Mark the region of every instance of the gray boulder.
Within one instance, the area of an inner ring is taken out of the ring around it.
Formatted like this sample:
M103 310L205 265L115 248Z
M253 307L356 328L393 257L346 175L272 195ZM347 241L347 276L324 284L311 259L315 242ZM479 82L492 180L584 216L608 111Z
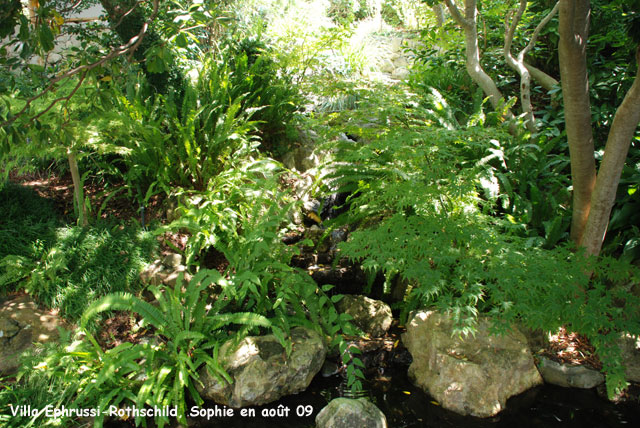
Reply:
M190 281L192 277L186 269L186 266L182 265L182 257L180 254L170 253L163 256L162 260L159 259L146 266L146 267L140 274L141 282L146 285L160 285L162 284L173 287L176 283L181 273L183 276L183 284Z
M586 389L592 388L604 383L605 379L602 373L594 369L579 365L574 366L557 362L545 357L541 357L538 365L538 369L543 378L546 383L552 384L564 387L572 387Z
M431 311L423 311L414 315L407 326L407 332L403 336L403 341L413 357L413 361L409 369L409 375L413 382L439 401L443 407L463 415L482 417L492 416L503 410L508 398L542 383L542 379L536 368L525 337L515 329L508 334L498 336L489 334L491 323L485 318L479 318L475 336L461 337L453 334L453 322L450 316Z
M394 79L401 80L406 79L409 75L410 74L409 70L405 67L399 67L401 68L396 68L392 73L392 78Z
M626 334L620 338L619 345L620 346L623 360L626 370L625 374L628 381L640 383L640 337L629 335L631 334Z
M336 398L320 411L316 417L316 428L387 428L387 423L385 415L373 404L365 398L356 399L342 398Z
M320 335L314 331L299 326L291 330L293 344L291 354L287 357L285 350L273 335L247 337L234 346L232 339L226 342L220 347L219 362L233 380L232 385L211 375L204 369L199 373L203 386L198 388L202 396L224 405L232 407L241 407L264 404L275 401L284 396L297 393L307 388L313 378L322 367L326 354L326 347Z
M27 295L12 297L0 304L0 375L12 374L20 365L20 356L23 352L32 347L34 343L46 343L55 341L59 338L58 327L64 327L63 321L51 312L42 309Z
M337 309L342 313L346 313L353 317L353 323L363 331L373 337L379 337L384 335L390 327L393 319L391 309L386 303L363 296L359 295L346 295L337 303Z
M394 71L395 67L394 63L389 59L385 58L386 59L382 60L378 67L381 72L390 74Z

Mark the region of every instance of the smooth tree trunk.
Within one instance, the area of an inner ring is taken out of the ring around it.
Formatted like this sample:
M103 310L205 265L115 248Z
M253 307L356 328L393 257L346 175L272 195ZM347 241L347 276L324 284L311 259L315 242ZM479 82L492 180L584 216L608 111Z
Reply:
M441 3L437 3L432 6L432 10L434 14L436 21L436 27L441 27L443 26L445 22L445 18L444 9Z
M499 110L504 102L504 97L491 77L483 69L480 62L480 52L478 43L477 24L477 4L476 0L465 0L465 12L463 17L453 0L443 0L449 10L453 18L463 29L465 36L466 67L468 73L474 82L478 84L488 98L492 106L495 110ZM508 116L512 116L509 111Z
M541 31L555 15L559 6L558 2L547 16L540 22L534 31L529 43L514 57L511 51L513 41L517 27L527 7L528 0L520 0L520 5L510 23L508 22L509 18L505 21L506 30L503 54L508 65L518 73L520 77L520 99L523 113L525 116L525 124L530 132L536 132L534 112L530 94L532 77L540 83L545 89L549 90L558 83L555 79L534 67L526 63L525 57L535 44Z
M559 17L559 60L565 116L565 123L569 147L573 190L573 212L570 236L575 243L581 243L591 208L591 199L596 179L596 170L594 152L594 146L591 122L591 114L586 56L590 11L590 0L560 0Z
M608 137L603 158L598 171L595 187L591 199L591 206L590 213L581 242L588 255L599 255L605 236L621 175L630 145L640 120L640 81L637 73L635 80L615 114ZM636 51L636 62L640 67L640 45Z
M74 188L74 199L78 212L78 222L80 226L85 227L88 225L88 218L83 191L83 186L79 172L76 154L73 149L67 149L67 155Z
M549 75L541 70L525 62L525 66L529 72L532 78L543 88L548 91L552 89L561 83L553 77Z
M505 40L503 53L507 64L519 74L520 78L520 101L525 119L525 125L532 134L536 131L535 118L531 101L530 91L531 81L531 76L529 71L525 65L524 58L525 50L521 51L517 58L513 56L511 51L512 43L515 33L518 24L527 7L527 0L520 0L520 5L510 25L506 24L507 30L505 33Z

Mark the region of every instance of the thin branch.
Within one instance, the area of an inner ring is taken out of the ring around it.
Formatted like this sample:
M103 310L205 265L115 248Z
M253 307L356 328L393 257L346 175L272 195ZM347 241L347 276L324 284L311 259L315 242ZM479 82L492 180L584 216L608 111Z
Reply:
M59 11L60 14L62 15L66 13L68 13L72 11L82 3L82 0L77 0L77 1L68 7Z
M471 28L473 25L469 21L469 20L463 17L454 0L443 0L450 12L452 16L457 23L464 28Z
M526 47L522 50L521 54L523 57L533 48L542 29L547 25L557 12L559 8L560 2L558 1L550 12L538 25L534 31L530 41Z
M64 101L68 102L81 86L85 79L87 75L88 71L85 71L80 78L78 82L72 91L68 95L58 98L51 102L49 106L44 110L39 113L30 120L30 122L38 119L49 111L60 101Z
M118 21L114 26L114 28L120 26L125 17L129 15L140 5L142 1L139 1L134 4L132 8L131 8L120 16ZM157 1L154 1L154 10L157 9ZM118 7L115 8L119 9Z
M513 11L510 11L507 15L505 19L505 25L508 29L505 34L505 38L504 49L505 55L509 55L507 59L513 59L511 52L511 48L516 29L527 7L527 0L520 0L520 6L516 12L515 17L511 21L509 26L509 20L513 14Z
M525 61L525 56L534 46L541 31L549 22L553 17L560 6L558 1L552 10L537 26L527 47L518 53L517 62L522 64L526 68L537 83L547 90L551 90L553 86L557 85L558 81L544 72L532 66ZM520 0L520 6L514 19L509 23L510 17L514 14L510 11L505 20L505 25L508 29L505 32L504 56L509 66L517 70L516 59L512 56L511 51L512 44L516 29L526 8L526 0Z
M99 21L102 19L99 17L88 17L86 18L68 18L64 21L63 25L65 24L82 23Z
M113 58L132 52L140 45L148 29L149 25L155 18L158 12L158 8L159 0L153 0L153 11L149 19L143 25L139 33L128 41L125 45L121 45L99 60L93 63L79 66L53 78L50 83L43 91L27 100L25 106L15 115L0 124L0 128L4 127L14 122L26 112L33 102L39 99L46 94L53 90L56 84L64 79L68 79L80 73L85 73L102 65ZM58 102L66 99L66 97L62 97L52 101L52 103L43 111L29 121L30 122L39 117L43 114L51 109Z

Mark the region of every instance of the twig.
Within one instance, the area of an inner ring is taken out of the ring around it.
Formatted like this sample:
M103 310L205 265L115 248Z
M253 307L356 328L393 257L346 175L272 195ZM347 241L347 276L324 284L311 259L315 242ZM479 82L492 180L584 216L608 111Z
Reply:
M558 1L550 12L538 25L535 29L533 34L531 37L530 41L527 46L523 49L521 54L523 58L534 46L541 31L548 23L554 16L557 12L559 8L560 2Z

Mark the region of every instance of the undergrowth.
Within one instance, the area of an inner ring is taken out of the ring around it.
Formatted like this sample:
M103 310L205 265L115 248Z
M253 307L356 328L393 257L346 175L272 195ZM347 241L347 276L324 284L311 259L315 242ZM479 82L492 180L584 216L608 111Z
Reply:
M339 123L359 141L341 140L333 145L334 156L341 161L325 178L334 191L349 193L348 212L333 223L357 225L347 241L339 245L340 253L372 273L383 272L387 278L385 293L391 294L391 286L400 278L408 287L399 306L402 322L416 308L435 307L452 315L459 334L474 334L477 316L491 313L499 332L513 321L546 332L562 326L587 335L603 358L608 390L611 395L625 387L624 369L616 342L622 333L640 334L640 299L629 291L640 276L633 266L610 258L588 259L567 244L558 244L560 236L553 223L545 227L547 240L529 233L522 217L496 209L496 205L507 201L503 208L525 200L532 201L525 195L516 193L506 177L497 178L510 161L509 156L517 156L529 149L538 155L541 150L518 142L503 131L481 124L469 125L463 129L435 127L434 119L452 117L444 110L445 104L434 110L406 102L398 102L376 110L376 127L359 127L365 117L372 124L372 110L329 116L329 121ZM513 153L503 147L520 147ZM375 98L367 105L379 107Z
M118 291L137 292L141 287L138 274L150 260L152 251L157 245L153 235L134 225L127 226L110 222L100 221L90 227L65 226L50 202L37 196L34 191L15 185L8 185L1 191L3 219L0 229L2 240L0 256L0 290L5 292L23 289L43 304L51 308L59 309L60 315L73 322L78 319L88 304L97 298L111 292Z

